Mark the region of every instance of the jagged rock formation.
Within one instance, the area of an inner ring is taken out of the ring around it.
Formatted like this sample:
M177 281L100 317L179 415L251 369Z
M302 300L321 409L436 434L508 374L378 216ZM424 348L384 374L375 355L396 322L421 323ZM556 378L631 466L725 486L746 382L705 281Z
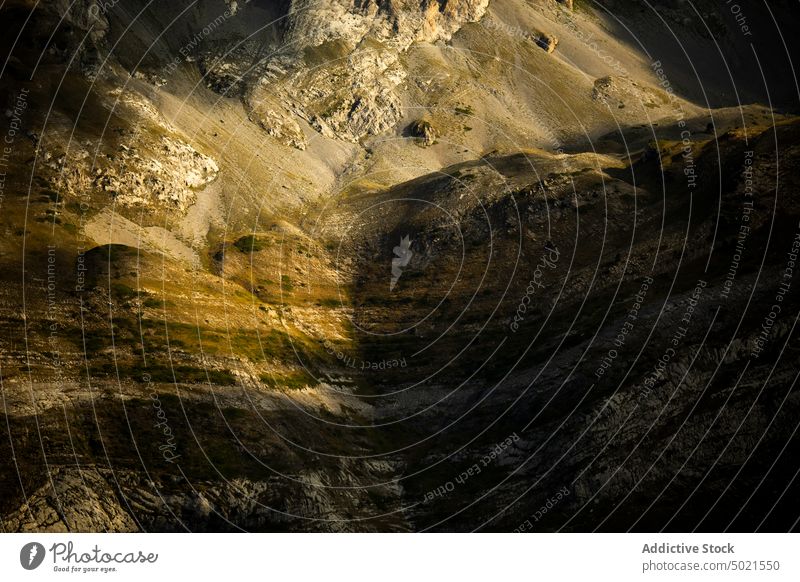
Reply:
M435 42L449 40L464 24L480 20L488 5L488 0L426 1L420 5L415 2L356 2L320 0L289 5L289 12L292 16L282 41L287 50L254 66L241 53L225 54L213 53L203 56L203 71L209 87L228 96L246 92L245 101L260 126L287 145L304 148L304 137L289 112L298 115L324 136L356 142L366 136L377 135L395 126L401 118L402 101L396 90L408 75L399 58L415 42ZM264 106L265 102L282 103L277 107Z
M436 140L436 132L432 125L427 120L417 120L410 125L408 129L411 136L419 139L422 145L426 146L430 146L434 144Z
M329 42L342 41L350 46L356 46L368 37L386 43L396 50L405 50L414 41L433 42L448 39L465 24L479 20L485 12L490 0L424 0L420 2L413 0L368 0L364 3L351 0L313 0L309 2L293 2L288 12L295 13L286 43L301 50L305 47L322 45Z
M601 1L620 21L569 1L203 1L154 3L133 22L145 0L97 9L89 2L41 4L27 26L33 0L14 0L0 7L0 22L24 30L5 67L1 135L13 137L13 151L0 159L0 524L6 531L404 531L405 530L518 530L527 519L537 530L785 529L796 519L796 461L779 452L796 444L797 294L787 293L775 321L763 307L773 303L800 220L795 90L775 81L800 36L785 32L788 51L765 13L749 13L769 58L756 67L739 23L700 0L692 19L677 1L652 12ZM767 103L763 78L781 113L749 102ZM742 243L743 198L753 197ZM770 6L786 25L791 3ZM728 69L710 55L721 53L738 64Z
M121 129L116 137L116 147L109 147L110 143L73 142L69 136L69 126L64 126L62 131L51 130L46 137L37 144L37 151L40 156L50 182L59 189L60 196L73 203L91 190L104 192L115 202L123 206L145 206L162 205L184 214L194 203L197 192L213 182L218 175L219 167L213 159L199 152L175 135L149 135L138 126L129 132ZM116 103L122 111L128 110L133 115L141 115L163 133L171 130L148 103L127 97L124 104Z

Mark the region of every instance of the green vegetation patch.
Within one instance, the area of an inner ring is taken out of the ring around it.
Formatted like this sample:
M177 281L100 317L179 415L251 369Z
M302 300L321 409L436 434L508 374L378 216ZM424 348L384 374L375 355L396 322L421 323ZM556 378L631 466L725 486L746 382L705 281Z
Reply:
M269 242L265 238L254 235L245 235L237 240L233 243L236 248L243 253L248 254L254 252L258 252L263 250L269 246Z
M271 388L281 388L295 390L304 388L308 386L313 386L318 383L309 373L303 370L298 371L285 374L274 374L268 373L260 376L261 381L267 386Z

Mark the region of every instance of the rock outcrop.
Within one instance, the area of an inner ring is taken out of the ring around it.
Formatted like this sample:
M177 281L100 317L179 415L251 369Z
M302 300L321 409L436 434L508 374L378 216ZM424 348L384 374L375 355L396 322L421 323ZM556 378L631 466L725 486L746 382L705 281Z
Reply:
M293 0L289 13L293 15L286 41L287 45L299 47L319 46L327 42L342 41L353 47L368 37L388 44L399 50L404 50L413 42L427 42L446 41L466 23L478 21L485 12L490 0L385 0L367 0L363 2L352 0Z
M291 3L286 29L280 50L253 68L251 56L255 50L245 43L240 49L229 54L210 52L200 58L201 69L210 88L227 96L243 95L253 120L281 143L303 149L304 139L293 116L298 116L323 135L356 143L365 136L376 135L394 127L400 120L401 100L396 90L408 75L399 57L415 42L432 43L449 40L464 24L479 20L486 11L488 0L427 0L422 3L407 1L380 1L314 0ZM240 7L240 16L245 17L246 7Z
M549 54L554 52L557 47L559 42L558 38L554 35L546 33L540 33L533 36L533 39L535 43Z
M134 140L129 145L121 144L115 153L98 158L89 149L74 145L67 153L59 153L54 150L42 149L42 157L45 167L52 171L62 195L68 200L73 200L93 190L106 192L110 199L123 206L165 207L184 213L195 202L196 192L215 180L219 172L219 167L213 159L196 151L193 147L175 137L163 136L146 146Z
M430 146L434 144L437 136L437 132L429 121L425 120L416 120L409 126L408 131L409 135L418 139L423 146Z

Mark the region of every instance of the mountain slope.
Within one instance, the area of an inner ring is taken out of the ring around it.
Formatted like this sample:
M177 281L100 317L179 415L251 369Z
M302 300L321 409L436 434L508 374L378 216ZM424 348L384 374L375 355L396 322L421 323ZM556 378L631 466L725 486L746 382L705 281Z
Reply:
M623 11L613 3L498 0L313 2L47 3L16 0L0 7L3 24L22 33L4 35L1 95L8 108L0 133L13 139L3 163L0 257L0 371L3 423L0 515L4 531L369 531L513 529L584 530L789 529L796 519L796 464L782 451L796 440L797 295L789 266L797 237L798 95L790 79L779 79L796 40L791 2L746 5L757 47L718 3L696 2L697 16L677 2Z

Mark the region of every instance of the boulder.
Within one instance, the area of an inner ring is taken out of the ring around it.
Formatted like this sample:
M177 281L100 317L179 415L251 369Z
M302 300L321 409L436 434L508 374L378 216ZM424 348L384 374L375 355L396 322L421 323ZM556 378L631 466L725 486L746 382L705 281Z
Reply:
M431 124L431 123L425 120L417 120L408 126L408 134L413 137L418 138L423 146L427 147L433 145L437 137L437 133L435 129Z
M541 33L535 36L534 35L534 40L537 45L543 49L548 53L552 53L556 48L559 42L558 38L554 35L546 33Z

